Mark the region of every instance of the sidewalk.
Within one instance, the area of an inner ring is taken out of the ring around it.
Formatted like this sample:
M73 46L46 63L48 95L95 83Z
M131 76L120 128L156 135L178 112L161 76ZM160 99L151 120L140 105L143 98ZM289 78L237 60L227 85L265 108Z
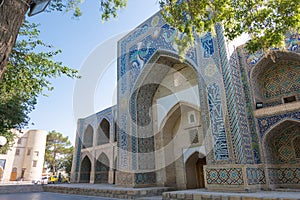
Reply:
M194 190L187 190L168 192L163 193L163 199L166 200L173 199L177 199L182 200L180 199L198 200L202 199L209 200L215 200L219 199L226 200L277 200L281 199L288 200L300 200L300 191L294 192L269 191L265 191L251 192L246 193L224 192L210 192L203 189L196 189Z
M122 199L151 200L173 200L177 199L182 200L184 199L189 200L300 200L300 190L279 189L275 191L263 191L242 193L232 192L211 192L204 189L200 189L176 191L170 191L171 188L163 187L134 188L119 187L114 185L104 184L60 184L38 185L27 184L22 185L20 184L9 184L0 186L0 194L12 194L34 192L38 194L45 192L60 193L64 194L67 196L72 196L72 194L89 196L100 197L103 199L111 199L115 198Z

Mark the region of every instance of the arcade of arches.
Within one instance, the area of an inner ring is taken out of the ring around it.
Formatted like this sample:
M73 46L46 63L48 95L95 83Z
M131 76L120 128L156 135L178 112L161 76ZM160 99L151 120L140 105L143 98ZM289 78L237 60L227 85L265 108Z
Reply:
M118 51L120 58L117 65L118 77L117 104L78 121L76 141L71 180L75 182L116 184L120 186L135 187L162 186L184 189L205 188L209 190L237 190L244 191L281 188L300 188L300 48L294 48L284 51L273 51L273 58L260 51L252 54L244 50L244 46L239 46L229 55L222 29L217 25L215 35L205 34L196 38L197 44L187 52L186 58L182 63L177 52L177 46L171 41L177 33L164 22L160 14L156 13L118 42ZM287 46L298 44L297 36L293 35L286 39Z

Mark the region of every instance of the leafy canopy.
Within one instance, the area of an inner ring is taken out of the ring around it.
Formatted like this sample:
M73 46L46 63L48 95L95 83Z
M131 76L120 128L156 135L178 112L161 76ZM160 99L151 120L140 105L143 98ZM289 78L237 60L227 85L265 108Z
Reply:
M161 6L163 9L164 16L168 23L179 29L180 32L186 33L185 42L192 44L193 38L193 31L195 31L199 34L209 31L210 32L214 32L214 25L217 23L221 23L225 30L225 34L231 41L244 33L248 34L251 37L247 44L247 48L250 52L254 52L260 49L267 50L276 47L284 47L284 40L285 34L289 31L297 31L300 27L300 0L248 0L244 1L230 0L187 0L183 1L169 0L160 0Z
M300 0L159 0L160 5L165 19L170 25L176 28L184 34L183 38L177 38L176 42L181 53L187 50L189 46L193 45L194 37L195 32L201 35L206 32L210 32L214 33L214 27L217 22L224 26L226 36L230 41L244 33L248 34L250 38L246 46L250 52L254 52L260 49L267 50L271 48L284 46L284 36L289 31L298 31L300 27ZM103 11L102 16L102 20L107 20L112 17L117 17L116 11L121 8L126 7L127 0L100 0L100 4Z
M2 80L0 82L0 134L4 136L8 139L8 143L5 147L0 149L4 151L11 146L14 137L10 130L13 129L21 129L28 125L29 121L29 117L28 114L34 109L37 102L37 97L42 94L45 95L44 90L50 91L53 90L50 80L64 75L73 78L77 77L77 71L62 65L62 63L53 61L54 57L62 51L58 50L53 50L52 46L46 44L39 39L39 31L36 24L30 23L26 21L20 29L18 38L10 56L7 68Z
M71 144L67 135L65 138L61 133L54 131L52 131L48 133L47 138L46 144L45 161L48 168L52 169L52 172L55 173L60 169L65 170L69 172L71 167L73 155L74 148Z

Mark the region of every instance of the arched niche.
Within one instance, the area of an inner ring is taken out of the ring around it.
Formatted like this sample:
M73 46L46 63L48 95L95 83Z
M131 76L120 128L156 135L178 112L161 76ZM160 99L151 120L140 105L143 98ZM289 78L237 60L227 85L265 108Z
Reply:
M109 143L110 137L110 125L109 121L105 118L100 122L98 129L98 134L97 145L101 145L104 144Z
M94 132L93 129L91 125L88 125L86 129L85 130L83 138L83 148L88 148L93 146L93 136Z
M265 57L252 69L250 77L254 96L255 100L255 103L262 102L264 107L274 106L286 103L294 102L299 100L300 90L300 55L296 53L290 52L276 52L271 56Z
M91 167L91 162L88 156L85 156L81 163L80 172L80 178L79 182L82 183L90 183Z
M300 163L299 154L299 147L300 143L298 143L300 139L300 122L291 120L285 120L274 127L265 135L264 142L264 150L265 160L266 164L276 165L289 164L293 164Z
M95 168L95 183L108 183L109 177L109 171L110 167L109 162L110 164L109 159L105 153L101 153L99 157L97 158Z

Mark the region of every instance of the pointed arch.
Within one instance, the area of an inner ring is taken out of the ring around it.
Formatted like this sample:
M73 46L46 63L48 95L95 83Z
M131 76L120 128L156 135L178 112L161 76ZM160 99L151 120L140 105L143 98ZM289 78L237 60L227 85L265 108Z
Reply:
M174 115L174 113L179 111L180 113L180 109L183 107L186 107L200 112L200 107L196 105L183 101L180 101L174 105L169 111L163 119L161 124L160 125L159 130L161 130L166 124L170 117L170 116Z
M96 162L95 169L95 183L108 183L109 177L110 162L108 157L105 153L101 153L98 158Z
M85 156L82 161L81 163L80 172L80 178L79 182L82 183L90 183L91 167L91 162L89 157L87 156Z
M250 79L254 96L256 102L262 102L266 108L267 107L272 106L299 100L296 96L300 94L300 84L299 80L300 74L300 54L292 52L286 52L276 51L273 57L269 56L263 57L252 69L250 73Z
M186 179L187 186L186 184L187 189L204 188L205 186L204 174L204 170L203 168L205 164L206 166L206 157L199 155L199 152L194 152L187 160L185 163Z
M101 145L104 144L109 143L110 137L110 125L109 121L105 118L103 118L99 125L98 130L97 137L98 135L97 144L97 145Z
M93 139L94 131L92 126L90 125L89 124L85 130L83 138L83 148L88 148L93 146Z
M295 120L287 119L272 127L265 135L263 139L263 151L265 159L265 164L287 164L300 163L300 160L296 159L296 154L297 149L293 143L296 138L300 137L300 122Z

